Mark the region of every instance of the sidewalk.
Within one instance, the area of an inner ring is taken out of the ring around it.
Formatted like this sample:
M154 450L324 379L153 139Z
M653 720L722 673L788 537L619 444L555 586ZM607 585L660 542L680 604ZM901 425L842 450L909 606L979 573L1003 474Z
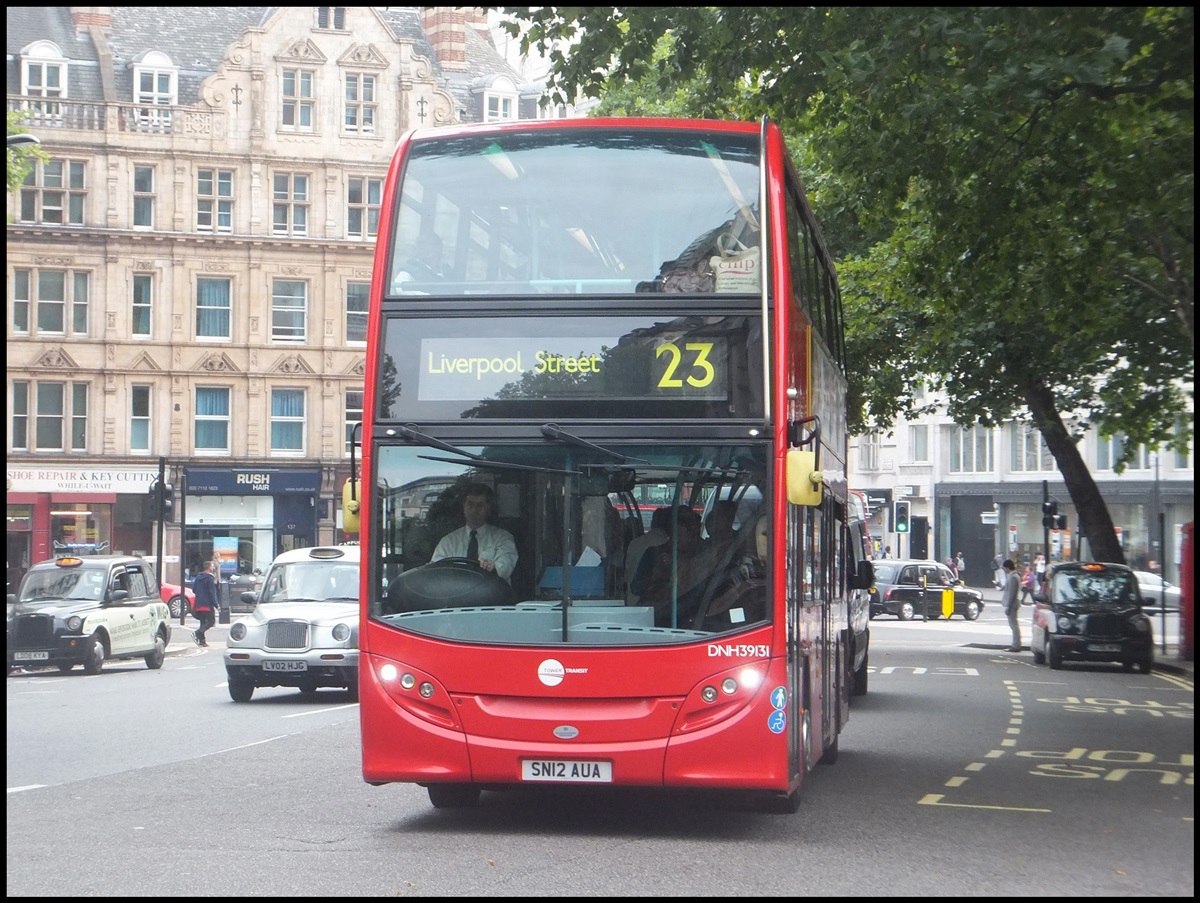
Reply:
M1148 615L1152 621L1155 637L1155 667L1163 671L1193 679L1194 675L1194 660L1187 660L1181 656L1178 636L1168 636L1165 651L1163 647L1163 639L1159 632L1161 628L1160 616L1156 613ZM986 604L998 611L1001 597L1001 591L991 586L972 586L983 593ZM1025 633L1025 621L1023 617L1022 624ZM1024 606L1025 610L1031 606Z

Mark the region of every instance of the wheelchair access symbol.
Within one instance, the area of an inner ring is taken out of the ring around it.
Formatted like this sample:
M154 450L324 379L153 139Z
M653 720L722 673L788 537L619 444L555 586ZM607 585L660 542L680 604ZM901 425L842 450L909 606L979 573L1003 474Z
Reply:
M779 686L772 690L770 697L774 710L768 717L768 728L774 733L778 734L783 732L787 723L787 717L785 709L787 702L787 691L785 687Z

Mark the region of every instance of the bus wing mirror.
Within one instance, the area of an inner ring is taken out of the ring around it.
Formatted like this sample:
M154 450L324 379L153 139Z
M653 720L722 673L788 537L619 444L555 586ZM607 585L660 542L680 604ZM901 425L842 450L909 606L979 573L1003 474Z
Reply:
M347 533L358 533L360 529L361 487L361 480L347 480L343 488L343 531Z
M821 473L816 467L816 456L814 451L792 447L787 453L786 462L786 481L788 500L791 504L803 506L817 506L821 504L823 495L823 478Z
M875 577L873 563L869 560L859 560L857 567L857 573L853 589L869 589L874 583Z

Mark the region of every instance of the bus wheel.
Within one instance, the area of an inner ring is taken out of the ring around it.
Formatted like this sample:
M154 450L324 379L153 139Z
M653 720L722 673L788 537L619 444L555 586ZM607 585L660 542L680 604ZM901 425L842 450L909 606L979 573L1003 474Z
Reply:
M436 808L468 808L476 806L480 797L480 788L470 784L432 784L427 787L430 802Z
M868 684L869 678L868 669L869 653L864 658L862 665L853 672L852 691L852 696L865 696L868 691Z
M763 811L773 814L789 815L794 814L799 810L800 802L800 790L789 793L770 793L764 798Z
M836 764L839 754L839 737L835 736L831 743L824 748L819 764L828 765Z

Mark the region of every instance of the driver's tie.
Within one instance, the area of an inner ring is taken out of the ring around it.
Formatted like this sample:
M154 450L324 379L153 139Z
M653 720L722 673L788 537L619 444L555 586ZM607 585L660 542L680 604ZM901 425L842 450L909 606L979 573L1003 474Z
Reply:
M474 561L479 561L479 546L476 530L471 530L466 555L465 557Z

